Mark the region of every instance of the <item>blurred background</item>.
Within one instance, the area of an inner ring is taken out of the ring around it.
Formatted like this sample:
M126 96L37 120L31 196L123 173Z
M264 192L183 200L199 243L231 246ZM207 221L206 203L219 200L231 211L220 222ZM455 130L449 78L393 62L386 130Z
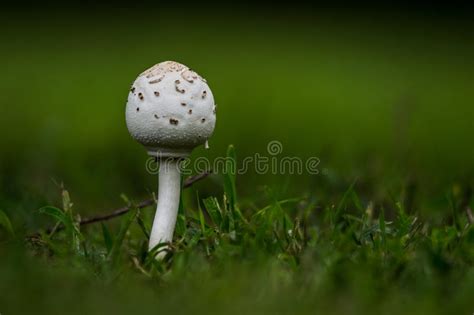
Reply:
M208 80L218 105L217 126L209 150L197 149L192 156L224 157L228 144L235 144L239 160L259 152L265 155L268 142L276 139L283 144L283 155L320 158L319 175L258 175L250 172L238 178L240 196L256 197L263 185L274 187L283 196L311 194L324 189L343 189L357 178L360 191L373 198L391 191L400 192L415 186L420 206L428 204L429 211L438 207L445 193L454 184L471 187L474 168L474 148L471 141L474 130L474 24L469 8L456 5L403 4L383 6L327 6L260 4L201 5L197 3L161 6L149 2L142 6L135 4L92 7L88 4L60 8L6 8L1 13L0 87L0 208L30 228L37 228L35 210L44 205L59 203L59 182L69 190L78 213L89 214L122 204L121 192L137 201L156 191L157 179L145 170L146 151L129 136L124 119L124 108L130 85L139 73L158 62L175 60L191 67ZM220 195L219 177L201 183L195 188L203 194Z
M473 229L459 224L473 204L471 196L474 176L474 17L471 3L426 1L368 2L284 2L239 2L156 1L122 3L118 0L110 3L65 1L29 3L22 0L0 8L0 208L13 222L14 237L7 238L6 220L0 211L0 314L126 314L135 313L252 314L313 313L318 310L325 314L471 314L474 286ZM214 195L222 201L222 176L213 175L184 191L184 211L193 225L178 226L177 230L186 230L185 249L173 256L172 266L158 268L158 277L139 266L146 254L146 237L139 228L150 224L153 206L143 211L143 222L122 230L127 216L82 228L85 242L71 254L68 233L37 237L32 233L52 226L54 221L37 210L46 205L61 207L61 184L70 192L74 213L87 218L125 205L122 194L136 202L149 198L157 189L157 176L146 171L147 151L129 136L125 122L125 104L132 81L144 70L166 59L186 64L208 80L218 106L216 129L208 150L197 148L191 157L224 157L229 144L235 145L238 162L257 153L268 156L267 146L270 141L280 141L283 151L276 157L317 157L319 174L256 174L253 169L237 177L238 207L249 218L260 209L267 221L258 219L240 238L235 230L224 232L210 228L197 231L196 199ZM120 237L125 243L119 265L110 267L110 242ZM351 204L345 213L352 226L332 220L346 201L345 191L355 182L354 193L348 194ZM282 247L275 228L288 211L295 219L294 229L283 223L279 230L292 246ZM311 220L298 252L296 240L302 210ZM283 208L276 200L291 201ZM208 244L217 248L209 256Z

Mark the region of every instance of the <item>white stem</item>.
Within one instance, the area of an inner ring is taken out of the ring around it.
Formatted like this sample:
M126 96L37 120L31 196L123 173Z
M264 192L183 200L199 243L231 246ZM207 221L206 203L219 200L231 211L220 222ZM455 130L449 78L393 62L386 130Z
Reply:
M178 166L178 159L160 159L159 179L158 202L149 242L149 250L153 249L158 244L172 241L174 231L177 217L180 198L181 182L181 178ZM163 252L157 256L158 258L163 257L165 253Z

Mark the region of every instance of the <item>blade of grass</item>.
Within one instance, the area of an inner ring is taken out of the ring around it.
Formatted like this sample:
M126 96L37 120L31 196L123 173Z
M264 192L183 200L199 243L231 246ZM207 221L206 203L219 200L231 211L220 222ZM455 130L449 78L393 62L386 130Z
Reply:
M46 206L39 209L40 214L45 214L57 220L57 223L64 225L65 231L69 237L71 245L71 249L75 252L80 251L80 242L83 238L78 226L73 220L73 216L68 213L66 213L62 210L58 208L51 206ZM51 237L52 233L48 236Z
M353 194L353 190L357 180L354 180L347 190L346 190L336 208L335 211L332 224L335 225L336 222L339 217L340 213L346 208L347 204L347 200L349 197L350 196L354 196Z
M213 197L210 197L203 200L204 205L213 223L218 227L220 227L222 222L222 211L220 208L217 198Z
M229 145L227 151L227 156L225 161L224 180L224 191L227 198L227 201L230 209L233 211L236 207L237 196L235 182L236 184L236 156L235 149L233 145Z
M115 266L117 263L120 256L120 252L127 232L132 224L136 219L139 209L135 206L122 220L121 225L119 232L115 238L114 242L108 256L108 260Z
M114 242L111 234L109 230L105 224L103 223L101 223L102 232L104 240L104 243L107 250L107 253L110 253L111 250Z
M4 211L0 210L0 226L3 227L10 236L13 237L15 236L14 230L10 220L6 213Z

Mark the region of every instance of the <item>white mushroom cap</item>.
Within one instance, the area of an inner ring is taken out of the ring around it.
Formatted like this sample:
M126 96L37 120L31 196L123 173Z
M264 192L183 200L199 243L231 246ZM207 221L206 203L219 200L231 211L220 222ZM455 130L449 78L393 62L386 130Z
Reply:
M150 155L165 157L176 157L187 156L197 146L205 143L212 134L214 130L216 119L216 109L212 92L204 79L184 65L171 61L165 61L154 66L140 74L131 87L126 107L126 119L127 127L132 137L146 147Z

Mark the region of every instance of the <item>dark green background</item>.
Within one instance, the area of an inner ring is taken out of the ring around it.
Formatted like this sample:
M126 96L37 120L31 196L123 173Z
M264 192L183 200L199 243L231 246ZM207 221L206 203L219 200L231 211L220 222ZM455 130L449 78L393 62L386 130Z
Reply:
M265 154L268 141L279 140L284 146L284 155L303 157L318 156L325 175L283 177L289 193L318 189L319 183L329 181L328 173L348 183L357 177L371 186L402 187L408 178L417 182L420 192L435 195L455 181L470 182L473 169L474 150L472 143L474 108L474 49L473 24L468 17L432 16L421 11L317 10L310 12L295 9L217 10L197 7L190 11L152 8L148 10L114 9L97 12L74 10L7 11L2 13L1 88L0 144L1 198L0 207L29 216L36 207L55 198L57 189L52 180L65 183L82 212L119 203L117 196L123 192L137 199L155 190L155 177L145 172L146 152L129 137L124 120L124 107L130 84L141 71L160 61L175 60L190 66L208 80L219 108L217 125L209 151L197 149L194 155L222 156L228 144L234 144L240 159L257 152ZM239 181L240 190L251 193L260 184L279 185L278 176L255 176L249 173Z
M159 61L174 60L188 65L208 80L218 105L217 126L208 151L198 148L192 156L223 157L229 144L234 144L240 162L247 155L265 154L269 140L283 143L283 155L305 158L316 156L321 160L319 175L258 175L252 172L237 177L239 203L246 215L271 203L268 199L297 197L329 208L352 182L364 208L379 210L386 206L386 219L393 220L394 202L412 198L409 209L433 225L449 223L448 193L469 205L474 173L474 57L474 23L470 14L454 6L432 10L424 5L378 9L286 7L273 5L221 7L186 4L178 8L104 6L98 11L85 6L77 9L20 8L3 10L0 14L0 208L11 217L18 236L49 226L52 221L38 214L37 209L48 204L60 206L60 182L70 191L75 213L88 216L124 205L119 195L123 193L136 202L156 192L157 178L145 171L146 151L127 134L124 112L129 87L138 74ZM315 224L314 244L289 267L291 259L262 252L227 243L208 259L196 248L182 254L187 263L175 262L172 269L153 281L139 276L126 255L122 268L131 267L112 285L104 280L102 249L100 226L84 230L93 258L42 255L38 260L21 239L0 243L0 267L1 315L17 312L78 313L186 312L217 313L309 312L316 308L327 313L395 313L432 314L450 310L465 314L472 289L472 232L455 246L457 229L443 225L429 235L421 235L415 251L403 251L404 235L393 237L390 248L401 249L386 260L384 255L369 246L359 246L350 239L348 247L334 245L329 227ZM194 211L196 195L222 197L222 177L212 176L184 193L187 210ZM136 231L126 248L132 252L145 237ZM118 220L108 223L115 234ZM275 193L269 198L265 186Z

